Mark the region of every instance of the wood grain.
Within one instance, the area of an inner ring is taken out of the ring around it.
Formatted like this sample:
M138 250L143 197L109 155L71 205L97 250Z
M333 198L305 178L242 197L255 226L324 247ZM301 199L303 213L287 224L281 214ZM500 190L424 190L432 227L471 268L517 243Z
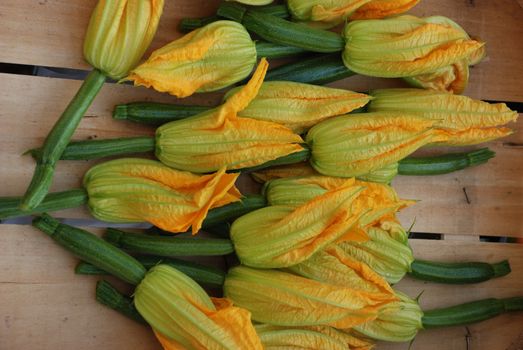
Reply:
M447 16L462 25L472 36L480 38L488 43L488 56L483 63L472 69L470 84L465 94L477 98L493 100L523 102L523 94L520 87L519 81L523 74L523 66L518 63L523 55L523 28L520 24L520 19L523 15L523 8L514 0L487 1L423 0L411 13L421 16L440 15ZM56 0L4 0L0 5L0 15L2 19L2 29L0 33L0 62L85 69L89 66L84 62L82 54L82 44L90 13L96 2L95 0L74 0L70 1ZM204 16L213 13L220 0L181 0L179 1L166 1L165 9L157 35L151 49L157 48L180 36L176 28L181 18ZM380 87L402 85L396 80L392 80L358 77L353 77L335 85L350 89L363 90Z
M51 349L55 348L94 349L133 349L153 350L160 349L147 328L136 324L120 315L97 304L94 298L94 288L97 277L74 276L73 269L77 261L48 237L32 227L13 225L0 225L0 244L2 251L0 258L0 349ZM416 281L406 278L397 285L399 289L414 297L423 291L421 306L426 309L446 306L489 297L507 297L522 294L523 282L520 277L523 272L523 245L505 244L411 240L416 257L444 261L467 261L478 260L494 262L509 258L513 271L509 276L475 285L463 286L447 286ZM504 350L522 333L523 313L514 313L470 326L472 349ZM417 350L430 350L434 349L457 350L465 349L464 343L466 330L463 326L443 330L421 331L412 349ZM409 344L381 344L377 349L390 350L407 349Z

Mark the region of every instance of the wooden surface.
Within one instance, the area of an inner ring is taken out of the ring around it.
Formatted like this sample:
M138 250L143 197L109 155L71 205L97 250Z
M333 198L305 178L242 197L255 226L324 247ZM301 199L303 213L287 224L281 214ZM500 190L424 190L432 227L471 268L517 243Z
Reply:
M400 215L405 227L417 220L413 231L445 234L446 241L414 240L412 244L418 257L437 260L479 260L496 261L509 257L514 270L511 276L477 285L455 287L421 283L407 278L397 286L413 297L424 291L421 303L424 308L443 306L492 296L505 297L523 293L523 245L479 243L478 235L523 237L523 120L513 126L518 132L511 137L488 144L498 155L486 165L445 176L425 177L398 177L393 183L401 197L421 200ZM0 350L72 348L77 349L160 349L147 329L97 305L93 298L95 278L75 276L73 270L76 261L42 234L27 226L0 225ZM523 53L523 27L520 23L523 9L517 0L423 0L412 13L425 16L439 14L455 19L472 35L487 41L488 55L486 60L472 70L467 96L489 100L523 102L523 66L519 63ZM26 150L40 145L51 127L80 85L80 81L8 74L0 74L0 184L0 196L21 195L31 178L34 165L30 157L20 155ZM2 0L0 4L0 62L82 69L88 68L82 57L82 40L90 12L97 0ZM145 100L164 102L216 104L220 99L221 93L204 94L181 100L149 90L123 85L107 84L88 111L75 135L75 139L104 138L153 134L153 129L128 123L112 121L110 117L113 106L118 103ZM523 347L523 314L504 315L469 327L469 350L491 350L518 349ZM179 36L175 27L180 18L208 15L216 8L219 0L168 0L157 37L151 49L156 48ZM466 349L467 330L462 326L450 329L420 332L412 349ZM52 190L62 190L80 186L82 174L95 162L69 162L59 164ZM353 77L332 85L355 90L398 85L394 80ZM85 208L59 212L58 216L66 218L88 218L89 214ZM379 349L408 349L408 344L380 344ZM245 177L241 187L249 191ZM420 153L432 153L442 151L430 149Z

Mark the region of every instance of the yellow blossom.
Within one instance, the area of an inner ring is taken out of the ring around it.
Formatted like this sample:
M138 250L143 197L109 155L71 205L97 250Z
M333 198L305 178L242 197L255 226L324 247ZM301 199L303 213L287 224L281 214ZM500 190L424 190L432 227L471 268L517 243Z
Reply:
M395 112L405 113L434 121L439 133L447 137L442 143L449 145L469 145L481 143L512 134L512 129L502 126L510 122L516 121L518 117L517 112L511 110L503 103L497 103L493 104L463 96L454 95L449 93L416 89L385 89L372 91L372 95L376 98L368 106L369 111L382 113Z
M311 326L326 325L338 328L349 328L375 318L379 309L396 298L387 293L359 291L347 286L333 285L312 280L277 270L257 269L240 266L230 270L226 278L224 286L224 294L238 306L250 311L254 321L281 326Z
M372 0L367 2L356 10L349 19L353 20L374 19L378 19L401 14L408 11L417 4L421 0Z
M322 120L348 113L367 104L371 98L367 95L346 90L293 82L279 81L263 83L257 96L251 101L247 107L238 113L238 116L278 123L286 126L298 134L305 131ZM226 98L237 91L240 87L230 91Z
M135 293L134 302L138 311L154 330L157 337L165 350L239 350L248 349L259 350L263 348L250 319L250 314L247 310L233 306L228 299L211 299L197 283L179 271L167 265L158 265L150 270L136 289Z
M404 15L395 18L372 20L356 20L347 24L344 31L346 42L343 58L345 65L354 72L365 75L390 78L415 76L430 73L464 60L482 48L484 44L475 40L471 40L463 30L439 19L435 20Z
M203 175L197 175L172 169L156 161L150 160L129 158L115 160L100 164L90 169L84 177L84 184L89 196L89 208L95 218L109 222L148 222L166 231L173 232L183 232L192 226L193 234L199 230L206 216L209 209L222 206L239 200L241 195L234 184L239 174L226 174L223 168L215 174Z
M289 154L295 153L303 150L301 137L284 126L270 122L238 117L237 113L245 108L256 95L263 81L268 65L264 58L260 63L255 73L247 85L233 95L221 106L193 117L167 123L156 130L156 157L164 163L174 168L200 173L204 173L214 171L224 166L229 170L256 166Z
M287 6L292 16L295 20L312 23L312 25L327 28L332 27L344 21L358 9L372 0L287 0Z
M340 340L323 333L308 329L291 327L281 327L263 324L265 325L258 325L255 327L263 345L265 350L297 349L308 350L326 349L333 350L347 350L347 344Z
M120 79L126 76L130 70L136 66L147 49L155 34L164 4L164 0L99 0L93 12L89 24L84 42L84 57L92 66L97 68L113 79Z
M127 79L132 80L136 86L152 87L159 92L167 92L178 97L185 97L197 92L215 91L240 81L250 74L256 62L256 48L246 29L241 24L231 21L216 21L186 35L153 52L148 60L133 70Z

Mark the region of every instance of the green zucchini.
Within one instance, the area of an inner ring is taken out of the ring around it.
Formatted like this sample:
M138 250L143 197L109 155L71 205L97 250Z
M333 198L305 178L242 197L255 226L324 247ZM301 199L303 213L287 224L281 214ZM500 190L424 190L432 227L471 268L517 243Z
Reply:
M181 20L178 28L180 32L185 33L187 33L219 20L223 19L216 15L212 16L205 17L199 18L184 18Z
M510 273L511 269L508 261L506 260L495 264L491 264L479 262L457 263L446 263L432 262L420 260L415 260L411 265L411 270L409 273L413 278L440 283L455 284L465 284L482 282L490 279L504 276Z
M29 212L23 211L19 208L22 198L20 197L6 197L0 198L0 219L5 219L40 213L47 212L76 207L80 206L87 203L88 199L87 192L83 189L75 189L66 191L53 193L48 194L40 204Z
M215 208L209 211L203 223L202 228L204 229L215 226L221 223L235 219L254 210L262 208L266 206L267 202L265 197L261 195L246 195L242 197L241 201L234 202L221 207Z
M304 54L309 52L301 48L273 43L261 41L257 41L256 46L257 56L260 58L264 57L270 59L284 58L291 57Z
M182 272L193 279L197 282L206 286L219 287L223 285L225 277L225 273L217 268L207 266L192 262L171 258L148 256L140 256L135 258L147 269L149 269L159 264L163 264L171 266ZM89 275L102 275L107 274L107 272L89 263L82 261L76 266L75 271L76 274Z
M122 294L108 282L104 280L97 281L96 290L96 300L102 304L108 307L117 311L127 317L141 324L147 325L147 323L139 313L134 306L133 300L130 298Z
M401 175L417 176L422 175L434 175L445 174L486 163L490 159L495 156L496 153L487 148L483 148L478 150L463 153L447 154L439 156L427 157L411 157L403 159L399 163L398 173Z
M455 326L462 325L466 325L486 320L499 315L505 312L514 311L523 311L523 297L513 297L515 298L499 299L491 298L467 303L451 307L440 309L425 311L422 320L423 327L427 329L434 328Z
M234 252L234 248L232 242L227 239L216 239L196 237L187 238L160 236L154 236L142 234L128 233L116 229L108 228L103 238L114 246L131 252L149 255L154 255L163 257L184 256L217 256L229 254Z
M155 126L159 126L169 122L182 119L199 114L208 110L213 107L194 105L190 106L150 102L136 102L132 103L116 105L113 111L113 118L120 120L127 120Z
M144 266L131 256L93 234L84 230L60 223L59 221L44 213L41 216L34 219L33 225L51 237L56 242L74 255L129 283L136 285L144 278L146 271Z
M307 144L301 144L302 147L304 147L304 150L287 155L265 163L257 166L235 170L230 171L233 172L250 172L259 170L275 166L284 165L294 164L302 162L307 161L310 157L311 150L309 148Z
M312 84L318 85L322 85L349 77L356 74L344 66L341 56L337 52L336 54L320 55L316 55L298 60L269 70L266 75L265 81L289 81Z

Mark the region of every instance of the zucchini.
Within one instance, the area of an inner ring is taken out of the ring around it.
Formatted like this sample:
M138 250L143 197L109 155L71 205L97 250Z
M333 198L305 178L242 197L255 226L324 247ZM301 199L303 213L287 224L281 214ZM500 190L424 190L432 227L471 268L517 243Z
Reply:
M486 163L490 159L494 157L496 153L487 148L483 148L478 150L463 153L447 154L439 156L427 157L411 157L403 159L399 163L398 174L403 175L417 176L424 175L434 175L445 174Z
M39 229L48 235L56 242L74 255L131 284L138 285L145 275L146 271L144 266L131 256L91 233L84 230L60 223L59 221L44 213L33 220L33 226Z
M409 273L413 278L440 283L455 284L465 284L482 282L490 279L504 276L510 273L511 269L508 261L506 260L495 264L491 264L479 262L457 263L446 263L432 262L420 260L415 260L411 265L411 270Z
M261 41L257 41L256 46L257 56L260 58L264 57L269 59L273 59L290 57L300 55L308 52L301 48L290 46Z
M0 219L4 219L28 215L45 212L55 211L64 209L77 207L87 203L88 199L87 192L83 189L75 189L66 191L53 193L48 194L38 206L29 212L20 210L19 208L22 198L20 197L6 197L0 198Z
M423 327L427 329L434 328L456 326L461 325L465 325L486 320L499 315L505 312L514 311L523 311L523 297L513 297L515 298L499 299L491 298L467 303L447 308L425 311L422 319Z
M154 152L155 148L155 137L129 137L127 138L122 138L99 140L89 140L72 142L68 144L60 157L61 160L90 160L125 154L143 153ZM31 154L37 160L42 150L40 149L33 149L26 152Z
M316 55L293 62L279 66L268 71L264 81L289 81L312 84L318 85L322 85L349 77L356 74L347 68L343 63L341 56L337 54L320 55Z
M155 126L159 126L172 121L183 119L193 116L211 109L212 107L196 105L189 106L169 104L153 102L135 102L132 103L116 105L113 111L113 118L120 120L127 120Z
M171 258L148 256L135 257L147 270L159 264L169 265L182 272L197 282L206 286L219 287L223 285L225 278L225 273L219 269L192 262ZM75 271L76 274L89 275L102 275L107 274L107 272L89 263L82 261L76 266Z
M152 236L143 234L127 233L116 229L108 228L103 238L114 246L131 252L149 255L154 255L163 257L184 256L217 256L229 254L234 252L234 248L232 242L228 239L217 239L194 237L188 238L160 236Z
M252 211L265 207L267 203L265 196L261 195L246 195L242 197L241 201L234 202L218 208L211 209L203 222L202 228L204 229L215 226L221 223L229 221L237 218Z
M294 164L306 161L310 158L311 151L307 144L301 144L302 147L304 147L304 150L287 155L265 163L257 166L235 170L231 170L231 172L250 172L259 170L267 168L274 166Z
M97 281L96 290L96 300L102 304L108 307L141 324L147 325L147 323L135 308L134 304L132 299L122 294L108 282L104 280Z

